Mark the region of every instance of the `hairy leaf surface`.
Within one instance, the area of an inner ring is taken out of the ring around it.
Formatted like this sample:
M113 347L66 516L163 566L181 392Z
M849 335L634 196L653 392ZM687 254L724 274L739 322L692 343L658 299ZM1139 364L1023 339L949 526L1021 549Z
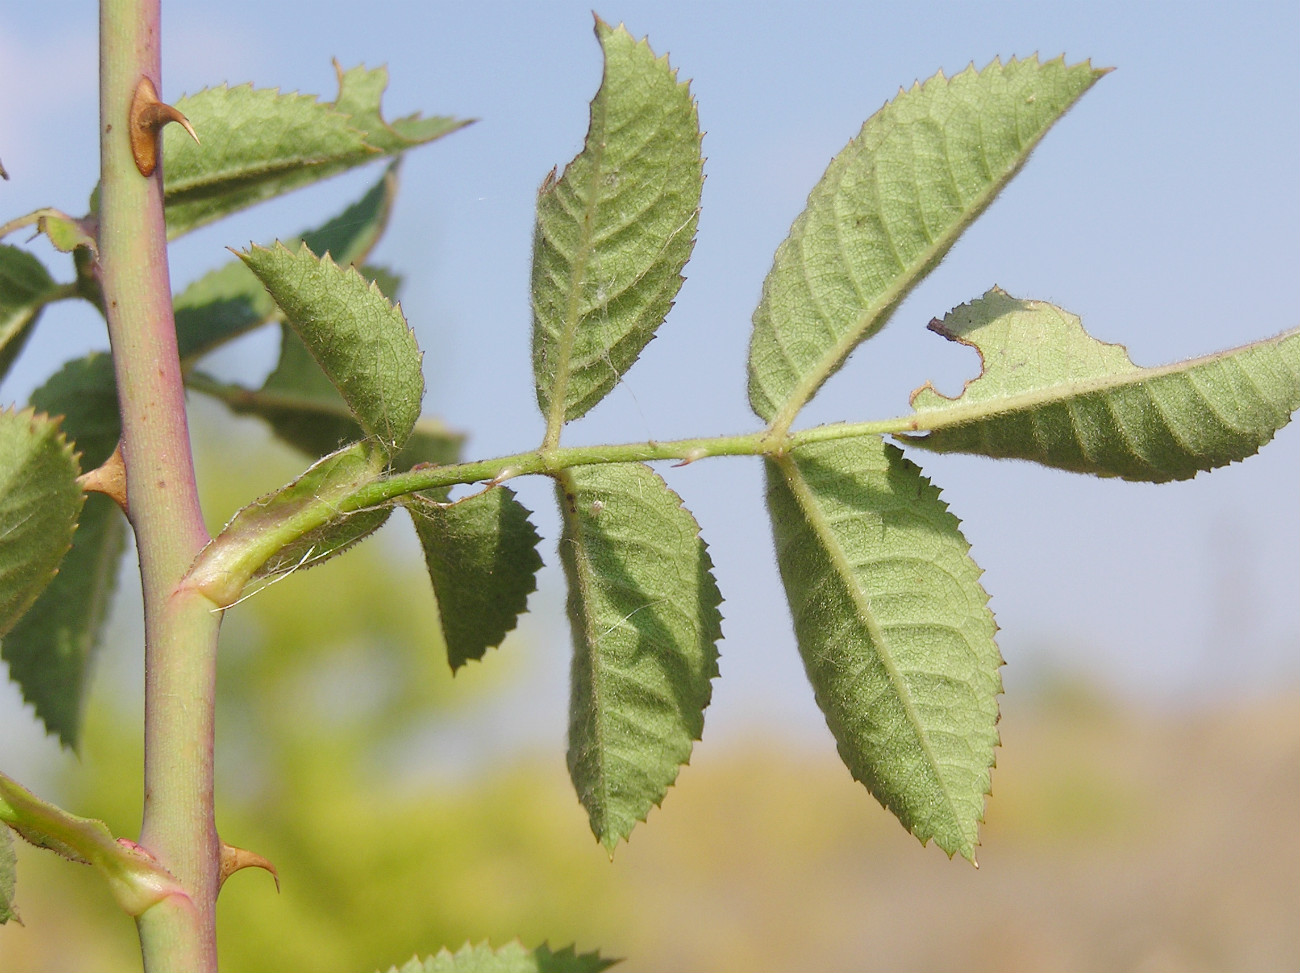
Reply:
M927 384L912 395L918 426L930 434L905 437L909 443L939 452L962 452L1026 459L1067 470L1153 482L1181 479L1252 455L1286 424L1300 404L1300 329L1229 351L1157 368L1141 368L1133 364L1123 346L1100 342L1085 333L1079 318L1047 303L1017 299L996 288L929 325L946 338L977 348L984 368L956 400L945 398Z
M381 291L352 268L341 268L327 255L320 259L304 246L293 252L278 244L273 250L255 247L241 256L265 286L368 436L376 437L391 457L405 442L419 416L423 389L420 352L399 308L389 303Z
M762 419L787 428L797 413L861 342L877 332L910 290L936 266L969 224L979 216L1021 167L1044 134L1104 72L1085 64L1067 66L1059 59L1041 65L1037 60L994 62L979 72L972 67L949 79L940 74L902 93L866 121L860 133L833 159L776 255L755 314L749 358L749 395L752 408Z
M469 123L452 118L412 116L390 125L383 121L379 103L387 83L387 71L359 68L339 73L340 91L337 103L322 103L312 96L242 86L210 88L177 101L175 106L189 118L202 141L196 145L177 125L164 129L165 204L169 238L173 238L241 209L362 164L426 143Z
M712 576L712 565L694 518L656 473L637 463L570 468L556 478L564 527L559 549L568 584L568 609L573 635L568 765L579 799L587 810L593 831L610 852L663 798L703 731L703 715L717 670L716 641L721 637L720 594Z
M64 747L78 747L82 712L94 655L99 646L119 572L126 539L126 522L113 501L102 494L87 494L72 541L55 578L0 643L0 653L8 665L10 674L49 732L57 735ZM113 452L121 432L112 362L107 354L96 353L70 362L33 393L30 404L40 412L63 416L62 430L81 455L81 465L89 469L101 465Z
M448 505L417 495L404 503L412 518L421 543L437 603L442 633L453 672L470 660L480 660L488 648L499 646L525 609L528 595L536 589L536 573L543 563L536 549L539 537L529 519L529 512L508 488L497 486Z
M533 361L538 403L554 435L562 423L578 418L606 396L639 355L665 317L683 280L681 272L693 248L703 176L697 111L687 83L678 83L665 58L656 58L646 43L598 20L595 30L606 54L603 82L591 106L590 125L584 150L570 162L558 180L553 171L539 189L532 269Z
M0 245L0 380L4 377L26 342L45 304L59 285L52 279L42 263L27 251L7 245Z
M75 480L80 472L73 447L66 440L56 419L28 410L0 412L0 541L0 636L6 635L51 581L71 543L84 495Z
M968 546L939 492L898 449L872 436L805 446L767 464L768 500L779 562L807 675L847 768L923 843L932 839L950 855L958 852L973 861L996 744L1001 658L994 641L995 625Z
M276 315L276 306L256 276L241 260L234 260L194 281L174 298L174 308L180 357L188 364L234 338L267 322ZM339 266L359 264L366 258L385 228L397 190L397 172L394 164L362 198L325 224L285 244L294 251L302 244L316 254L328 253Z
M392 967L387 973L599 973L613 965L616 961L602 958L596 953L577 954L572 945L554 952L545 944L530 951L516 941L494 949L486 942L475 945L466 944L454 954L445 948L435 955L424 959L414 958L401 967Z

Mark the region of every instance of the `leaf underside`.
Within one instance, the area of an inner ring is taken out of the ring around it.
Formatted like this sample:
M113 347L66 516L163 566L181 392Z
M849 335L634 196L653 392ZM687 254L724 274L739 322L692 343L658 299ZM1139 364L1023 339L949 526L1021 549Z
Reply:
M759 418L789 426L795 415L861 342L878 331L909 291L937 265L969 224L982 213L1016 173L1054 122L1104 73L1086 64L1068 66L1060 59L1041 64L1034 58L967 69L949 80L941 73L899 95L866 121L860 133L832 161L776 255L755 314L748 366L750 404Z
M564 526L559 548L568 584L567 605L573 636L568 762L571 778L597 837L610 852L665 795L703 730L703 713L711 694L711 679L718 673L716 641L721 637L720 594L712 576L712 565L693 516L654 471L636 463L571 468L557 476L557 490Z
M683 280L681 272L693 248L703 176L698 117L687 83L679 83L666 58L656 58L645 42L637 42L622 28L612 28L597 19L596 32L606 54L603 82L591 106L590 126L584 149L557 180L553 171L539 190L534 240L532 282L534 375L539 406L551 429L582 416L611 391L661 325Z
M983 359L983 372L955 399L945 398L927 384L911 396L918 423L929 435L904 437L908 443L938 452L962 452L1031 460L1060 469L1152 482L1180 480L1252 455L1286 424L1300 404L1300 329L1232 350L1160 368L1141 368L1133 364L1122 346L1100 342L1086 333L1077 317L1047 303L1016 299L996 288L931 324L931 329L949 339L975 347Z
M424 959L414 958L401 967L392 967L387 973L599 973L613 965L616 961L603 958L597 953L578 954L572 945L555 952L544 944L531 951L516 941L494 949L486 942L475 945L466 944L454 954L444 948L437 954Z
M367 435L376 439L391 457L403 445L419 417L423 388L421 358L412 333L398 307L391 304L376 285L365 280L355 269L338 266L328 255L319 259L304 245L294 252L278 244L273 250L256 247L240 255L265 286L289 322Z
M932 838L946 853L973 859L996 747L1001 658L994 641L995 625L967 543L938 491L898 449L872 436L810 445L767 463L768 501L780 567L805 668L847 768L924 843Z
M414 522L434 590L450 667L455 671L469 660L481 660L487 649L498 645L514 627L536 585L536 573L543 563L536 549L539 538L529 519L529 513L506 487L497 486L448 505L417 496L404 504Z

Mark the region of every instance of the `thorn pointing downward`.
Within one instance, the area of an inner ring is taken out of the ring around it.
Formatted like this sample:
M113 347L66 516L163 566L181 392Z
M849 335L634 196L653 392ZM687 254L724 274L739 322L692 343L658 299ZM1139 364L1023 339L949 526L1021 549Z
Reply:
M159 136L162 128L169 122L179 122L197 144L199 139L188 119L174 107L161 102L153 82L147 77L143 77L138 84L130 109L129 132L133 157L137 168L143 176L151 176L156 169L159 152Z
M280 888L278 874L275 868L269 860L250 851L222 843L221 849L220 880L222 885L235 872L247 867L257 867L272 873L278 892Z

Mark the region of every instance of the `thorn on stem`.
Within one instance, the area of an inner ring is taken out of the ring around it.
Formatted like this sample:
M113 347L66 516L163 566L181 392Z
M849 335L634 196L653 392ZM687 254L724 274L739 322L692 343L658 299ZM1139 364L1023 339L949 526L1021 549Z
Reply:
M169 122L179 122L197 144L199 139L188 119L174 107L161 102L153 82L147 77L143 77L138 84L130 107L129 132L133 157L138 170L145 177L151 176L157 167L161 129Z
M126 472L120 442L111 456L100 466L81 475L77 481L84 492L97 492L107 495L117 503L124 513L129 513L126 488Z
M248 867L257 867L265 870L272 874L278 891L281 890L277 871L270 861L265 858L250 851L222 843L221 850L220 873L220 883L222 884L235 872Z

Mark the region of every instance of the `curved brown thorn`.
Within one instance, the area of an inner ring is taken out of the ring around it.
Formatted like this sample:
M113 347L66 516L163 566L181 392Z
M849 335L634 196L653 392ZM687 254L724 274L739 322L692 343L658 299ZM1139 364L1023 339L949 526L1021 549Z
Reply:
M129 132L133 157L138 169L143 176L151 176L157 167L159 151L159 135L163 126L170 122L178 122L197 143L199 139L188 119L175 108L160 101L154 83L147 77L142 77L138 85L130 107Z
M221 847L220 880L221 885L236 871L249 867L256 867L264 869L272 874L279 892L280 886L277 871L270 861L265 858L250 851L229 845L223 842Z

